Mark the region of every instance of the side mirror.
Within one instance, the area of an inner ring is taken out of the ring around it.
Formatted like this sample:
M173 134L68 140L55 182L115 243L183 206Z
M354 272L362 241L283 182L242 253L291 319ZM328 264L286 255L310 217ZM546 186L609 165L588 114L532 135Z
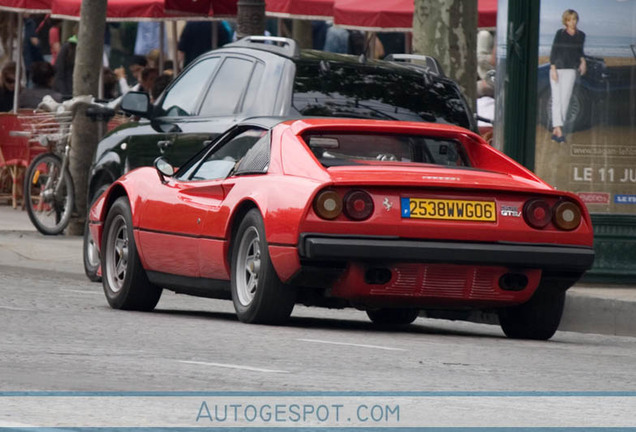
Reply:
M127 92L123 97L121 101L120 108L125 112L129 114L139 116L139 117L150 118L150 107L151 109L150 99L148 94L144 92Z
M164 157L160 156L154 162L154 166L158 173L161 182L165 184L167 181L164 177L172 177L175 173L175 169Z

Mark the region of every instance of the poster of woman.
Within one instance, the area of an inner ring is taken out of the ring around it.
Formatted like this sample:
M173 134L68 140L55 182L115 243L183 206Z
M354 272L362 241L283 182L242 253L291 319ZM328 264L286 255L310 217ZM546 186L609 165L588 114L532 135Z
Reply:
M539 45L538 94L535 172L558 188L576 191L594 213L636 214L636 0L542 0Z

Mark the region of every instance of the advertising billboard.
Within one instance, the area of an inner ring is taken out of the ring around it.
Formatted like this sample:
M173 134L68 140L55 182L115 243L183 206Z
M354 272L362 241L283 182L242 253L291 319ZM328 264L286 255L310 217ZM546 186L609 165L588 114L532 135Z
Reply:
M535 163L535 172L557 188L577 192L593 213L636 214L636 0L542 0L540 14L537 119Z

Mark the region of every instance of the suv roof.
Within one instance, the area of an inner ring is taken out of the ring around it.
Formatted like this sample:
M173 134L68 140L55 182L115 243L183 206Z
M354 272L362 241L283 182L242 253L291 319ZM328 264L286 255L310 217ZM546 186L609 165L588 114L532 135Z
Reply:
M406 54L391 55L384 60L367 59L364 55L359 56L314 50L301 50L295 40L287 38L264 36L248 36L236 42L224 45L222 51L251 51L271 53L295 64L294 80L291 103L293 109L288 113L293 115L354 117L414 121L426 121L459 125L476 131L476 123L468 106L456 83L443 75L441 65L434 57Z

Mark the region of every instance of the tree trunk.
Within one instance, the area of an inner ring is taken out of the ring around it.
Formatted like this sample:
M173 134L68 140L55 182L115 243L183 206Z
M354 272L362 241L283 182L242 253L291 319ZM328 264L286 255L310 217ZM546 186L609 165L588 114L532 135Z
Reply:
M441 63L444 73L459 84L470 106L474 111L476 100L477 66L476 55L477 13L477 0L415 0L413 20L413 53L432 56Z
M240 39L249 35L264 35L265 29L265 0L238 0L237 7L237 38Z
M73 76L73 96L98 94L99 73L102 67L102 62L107 0L82 0L77 48ZM85 115L87 106L82 104L78 109L73 121L69 166L75 189L75 197L76 213L71 220L67 231L67 235L82 235L87 212L88 174L98 142L98 123L94 122Z

